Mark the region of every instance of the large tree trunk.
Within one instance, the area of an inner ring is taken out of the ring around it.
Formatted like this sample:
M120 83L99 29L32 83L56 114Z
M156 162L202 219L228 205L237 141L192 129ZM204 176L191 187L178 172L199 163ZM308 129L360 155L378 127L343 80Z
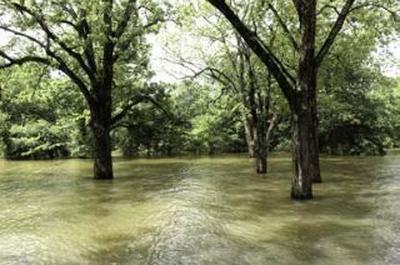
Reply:
M92 116L92 129L94 149L94 166L93 170L95 179L105 180L108 179L113 179L113 173L112 158L111 154L112 150L111 143L110 130L110 126L106 123L108 122L94 113Z
M313 157L312 155L313 143L311 139L313 135L312 131L313 129L313 120L311 111L308 109L300 110L292 114L292 120L293 124L292 126L293 134L292 138L293 144L293 159L294 175L292 181L292 187L291 196L295 199L310 199L313 197L312 192L312 161Z
M302 38L299 53L300 54L299 65L297 89L292 107L293 125L293 153L294 175L292 181L292 189L291 196L295 199L310 199L313 197L312 192L312 182L317 173L317 168L319 171L319 152L316 150L317 146L316 136L317 131L316 112L316 91L317 67L314 60L315 54L316 7L316 0L299 0L296 2L300 23L300 29Z
M99 130L104 130L96 126L96 129L93 129L94 143L94 178L97 179L104 180L109 179L113 179L113 171L111 151L111 140L108 129L103 131L104 132L99 132Z
M112 92L114 71L113 68L113 60L114 44L111 39L108 39L103 48L103 61L101 75L100 74L101 79L92 83L94 99L90 107L91 111L91 118L94 142L94 178L101 180L113 179L112 148L110 133L112 125ZM106 31L110 31L112 24L110 14L105 13L103 17L104 21L107 26Z
M110 134L111 128L112 106L111 89L106 89L102 87L96 91L95 103L91 107L91 127L93 136L94 154L93 152L94 164L94 178L101 180L113 179L112 150L112 146Z

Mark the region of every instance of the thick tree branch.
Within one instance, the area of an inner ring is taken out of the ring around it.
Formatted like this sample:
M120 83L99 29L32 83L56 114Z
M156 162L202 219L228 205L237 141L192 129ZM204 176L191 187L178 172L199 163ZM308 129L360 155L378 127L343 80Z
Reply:
M9 68L16 65L22 65L28 63L37 63L42 64L48 66L52 66L53 64L49 59L38 56L26 56L19 58L13 58L4 52L0 50L0 57L4 58L7 62L0 65L0 69ZM66 74L78 87L84 95L87 100L89 104L92 104L92 98L86 86L82 80L72 71L68 67L62 60L56 68Z
M168 21L163 18L156 18L158 19L154 19L153 21L146 23L148 24L143 25L143 29L146 30L160 23Z
M40 63L49 66L53 66L65 74L77 85L80 90L84 95L89 104L92 104L93 99L87 87L83 81L70 69L65 61L60 57L52 51L50 49L49 44L45 44L32 36L27 34L10 28L5 26L0 26L0 29L11 33L17 36L25 38L33 43L35 43L45 50L46 54L57 62L57 64L52 63L52 61L47 58L43 58L39 56L26 56L18 59L14 59L2 51L0 51L0 56L7 60L9 62L0 66L0 68L6 68L10 67L14 65L21 65L26 63L33 62Z
M132 14L134 7L135 9L136 0L129 0L125 8L124 14L122 19L118 25L114 33L115 37L118 39L122 36L126 29L131 18L131 14Z
M108 39L112 37L113 33L112 17L113 7L113 0L102 0L103 4L104 4L105 8L103 12L103 21L105 29L105 34Z
M130 103L123 108L122 111L121 111L112 118L111 123L113 125L114 125L119 121L124 118L131 109L136 105L137 105L145 100L145 99L143 96L139 96L136 98Z
M97 68L93 44L91 37L90 38L91 29L86 19L86 12L83 8L79 10L79 16L74 10L58 3L64 11L71 15L73 19L77 21L75 23L66 19L62 19L56 22L58 23L67 25L74 29L78 35L84 42L84 53L83 55L90 69L94 74L97 73Z
M61 19L61 20L56 21L56 23L67 25L74 29L75 31L79 33L79 29L80 30L78 25L70 21L65 19Z
M52 6L53 5L57 5L58 6L64 11L68 14L74 19L77 19L78 16L77 13L71 5L70 3L63 1L51 1Z
M279 67L284 75L293 83L291 84L295 84L296 82L295 78L293 77L284 65L272 52L269 47L264 42L260 40L260 44L261 44L263 48L269 52L270 52L271 56L274 61Z
M77 85L81 92L83 94L89 105L89 106L93 106L94 102L93 96L91 94L85 83L81 80L81 78L72 71L63 61L59 61L59 64L57 68L64 73Z
M61 65L63 69L68 69L68 72L72 72L67 65L67 64L63 59L50 49L49 44L50 43L45 44L34 37L25 33L12 29L6 26L0 26L0 29L11 33L17 36L25 38L30 41L37 44L42 48L43 48L48 56L54 59Z
M132 42L132 38L134 38L139 36L142 34L139 32L136 34L132 34L134 35L129 36L129 38L122 42L118 43L117 50L113 58L114 63L115 62L120 58L122 52L123 54L127 48L128 49ZM142 30L146 30L158 24L158 23L165 22L165 20L163 19L155 19L154 21L148 22L148 24L142 26Z
M44 17L40 15L35 13L35 12L23 5L14 2L13 4L17 10L18 10L23 13L30 15L38 23L40 27L45 33L47 37L56 43L68 54L77 61L80 66L85 72L89 77L92 81L95 77L92 72L86 64L81 55L77 52L76 52L65 43L65 42L58 38L56 34L51 31Z
M288 80L284 70L275 62L276 58L264 45L257 35L253 32L246 26L226 3L224 0L206 0L211 4L219 10L229 21L238 32L253 51L262 61L267 67L278 83L287 100L291 102L292 98L293 86Z
M334 11L338 16L340 15L340 11L336 8L338 7L328 4L325 5L321 8L320 9L317 13L317 15L319 15L323 13L325 11L323 10L330 9L334 10Z
M376 2L367 2L353 7L349 12L352 12L362 8L371 7L384 10L385 11L389 13L393 18L396 23L398 21L400 16L398 12L392 10L386 6L378 3Z
M23 65L23 64L32 62L33 63L38 63L47 65L51 65L51 62L47 59L42 57L36 56L27 56L19 58L11 58L13 57L7 55L5 52L1 51L0 52L0 57L4 58L7 62L0 64L0 69L3 69L11 67L15 65Z
M86 15L86 11L82 9L82 10L79 11L79 19L80 21L78 26L77 29L79 35L84 41L84 55L87 62L89 66L93 73L97 74L97 69L96 60L93 43L91 36L90 37L91 32L91 28L89 24L87 22Z
M4 31L6 31L13 34L13 35L25 38L37 44L42 48L46 48L46 45L42 42L32 36L22 32L16 30L4 25L0 25L0 29Z
M122 119L127 115L132 108L140 103L145 102L149 102L153 104L155 106L160 109L170 117L170 113L163 108L163 107L158 101L151 97L146 95L141 95L137 97L127 105L117 114L111 119L111 124L113 127Z
M352 7L356 0L347 0L340 12L335 23L332 28L329 34L321 48L315 58L315 63L316 67L320 66L323 60L329 52L336 38L343 26L347 16L351 10Z

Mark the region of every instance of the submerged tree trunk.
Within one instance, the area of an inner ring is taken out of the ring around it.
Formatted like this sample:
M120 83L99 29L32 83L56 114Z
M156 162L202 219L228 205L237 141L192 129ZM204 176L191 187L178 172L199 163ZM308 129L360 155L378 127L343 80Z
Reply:
M261 88L258 88L257 95L258 102L257 107L258 105L257 114L257 129L256 133L257 137L257 155L256 164L258 173L267 173L268 169L267 159L268 157L268 143L269 137L268 139L267 124L267 118L269 110L271 83L271 79L269 74L268 81L268 85L266 89L265 94L261 90Z
M255 164L256 172L260 174L267 173L267 154L266 131L266 121L260 113L261 111L255 102L255 98L250 96L250 110L251 114L246 118L244 122L246 142L247 142L249 157L255 159Z
M336 10L338 14L337 18L322 46L316 55L315 50L316 16L317 0L293 0L296 9L300 24L300 32L301 40L300 45L293 39L292 44L299 54L299 65L297 78L294 78L284 65L261 40L255 30L251 30L235 13L225 0L207 0L223 14L255 53L266 66L275 79L289 103L292 112L293 124L293 152L294 156L293 160L295 171L292 183L292 198L301 199L307 199L312 198L312 194L311 183L313 179L317 182L320 181L319 148L318 139L318 130L316 90L316 80L318 68L330 50L348 15L352 10L355 0L346 0L341 10Z
M110 128L108 121L102 115L98 115L98 113L92 113L92 122L91 126L93 137L94 152L93 156L94 160L94 165L93 169L94 173L94 178L102 180L113 179L113 174L112 157L111 155L112 149L111 145Z
M91 110L92 126L94 141L94 178L101 180L113 179L112 149L110 133L113 121L112 114L112 92L114 75L113 62L114 58L113 56L115 46L111 39L108 39L103 48L103 61L100 79L92 81L93 93L93 100L90 108ZM103 19L106 26L107 24L106 30L109 37L111 34L110 32L112 23L110 14L104 13Z
M90 108L91 112L91 127L93 136L94 154L93 152L94 164L93 170L94 172L94 178L101 180L113 179L112 148L110 133L112 124L112 102L111 91L112 85L110 80L112 80L112 74L108 74L109 78L104 79L101 86L98 86L94 93L94 100Z
M267 150L266 139L266 124L265 111L263 101L260 97L260 94L255 92L255 86L251 89L253 94L250 97L250 103L251 111L250 109L252 119L253 129L253 133L255 145L255 158L256 172L259 174L263 174L267 173L267 153L266 148ZM259 102L256 101L256 95L259 100Z
M267 172L267 149L265 125L266 121L264 120L259 120L256 131L257 131L256 152L256 169L257 173L262 174L268 173Z
M109 179L113 179L113 171L111 151L111 140L108 129L101 133L97 131L100 130L98 126L96 126L96 129L93 129L94 139L94 166L93 170L94 172L94 178L97 179L104 180Z
M311 139L312 135L312 118L311 111L308 109L300 110L296 113L292 114L292 127L293 163L293 167L294 175L292 179L292 184L291 197L295 199L310 199L313 197L312 192L312 158L313 160L312 151L313 147Z

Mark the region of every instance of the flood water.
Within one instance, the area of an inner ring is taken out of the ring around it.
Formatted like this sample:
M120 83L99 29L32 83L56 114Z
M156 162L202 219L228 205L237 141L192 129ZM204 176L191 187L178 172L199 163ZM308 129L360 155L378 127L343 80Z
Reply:
M224 264L228 265L303 264L400 264L400 155L393 154L383 157L322 157L323 183L314 187L315 200L307 202L296 202L289 199L291 168L290 158L286 155L274 155L270 161L271 173L264 177L254 174L252 168L253 163L244 156L225 156L209 158L141 159L131 160L116 159L115 164L116 180L101 182L91 180L91 162L86 160L39 161L29 162L23 161L13 162L0 160L0 264L157 264L164 265L187 264Z

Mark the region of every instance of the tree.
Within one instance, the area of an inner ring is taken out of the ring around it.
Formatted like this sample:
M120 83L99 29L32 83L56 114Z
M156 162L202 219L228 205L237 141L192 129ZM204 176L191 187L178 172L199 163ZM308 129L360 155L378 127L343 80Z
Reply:
M319 140L321 151L328 154L351 155L365 154L370 155L385 155L385 148L390 148L393 141L398 115L399 108L396 104L398 97L393 90L395 86L393 80L382 75L377 66L367 65L363 61L368 60L363 54L361 62L355 58L360 51L354 51L342 56L345 61L339 60L335 62L329 57L329 66L321 69L319 81L321 85L319 91L320 97L319 104L320 136ZM340 53L335 52L335 55L340 56Z
M0 103L0 112L4 113L5 120L4 122L5 130L0 140L5 144L4 157L12 159L27 159L31 158L46 159L68 156L79 157L90 157L90 142L87 131L89 115L83 98L81 98L78 90L72 89L69 80L65 78L51 76L49 69L40 65L31 64L20 67L1 71L0 78L3 88L2 99Z
M189 5L187 3L180 7L181 16L180 21L183 26L178 35L174 32L170 38L174 39L168 50L174 59L165 59L194 73L186 77L204 82L221 90L222 94L232 96L238 102L247 143L249 156L254 159L256 172L262 174L267 172L267 160L270 135L278 121L275 100L275 84L271 77L237 32L224 20L219 19L214 23L210 21L210 7L203 5ZM240 15L242 19L250 19L253 14L250 8L243 8L247 11ZM183 52L180 47L188 35L190 39L196 39L196 41L188 41L187 48ZM243 3L249 6L251 4ZM273 38L270 42L274 42Z
M91 1L68 1L62 0L50 1L22 1L2 0L0 4L2 19L0 29L13 37L9 44L15 42L14 49L9 45L0 49L0 56L3 60L0 64L0 69L28 63L42 64L67 76L75 85L84 97L90 112L90 127L93 135L94 163L94 179L113 179L113 174L110 133L111 129L132 107L148 98L142 95L125 95L123 104L117 104L113 101L116 91L124 89L124 82L117 82L116 73L122 76L140 71L145 72L147 65L147 60L143 60L147 49L144 39L144 35L157 29L157 25L163 20L161 9L151 0L138 1L134 0L119 1L105 0L95 2Z
M183 149L184 142L184 136L187 128L190 124L183 116L179 109L181 102L171 95L175 88L174 86L160 83L152 83L146 90L146 94L151 94L151 97L157 101L157 105L151 103L138 105L130 110L116 127L113 133L116 139L117 145L121 150L123 155L130 156L137 155L144 152L149 156L156 155L171 155L176 154Z
M320 182L319 152L318 137L317 102L317 79L318 69L331 49L349 14L353 11L373 4L368 3L364 5L354 6L355 0L346 0L340 10L329 3L325 3L321 9L333 9L337 13L337 17L327 36L322 42L320 49L316 52L317 30L317 0L292 0L298 21L299 43L273 5L269 3L269 8L281 22L281 27L285 29L286 34L298 56L297 77L290 73L285 65L262 40L259 35L244 23L230 6L223 0L206 0L220 11L238 32L275 78L287 100L292 114L292 134L294 175L292 179L292 186L291 197L297 199L312 199L312 182Z

